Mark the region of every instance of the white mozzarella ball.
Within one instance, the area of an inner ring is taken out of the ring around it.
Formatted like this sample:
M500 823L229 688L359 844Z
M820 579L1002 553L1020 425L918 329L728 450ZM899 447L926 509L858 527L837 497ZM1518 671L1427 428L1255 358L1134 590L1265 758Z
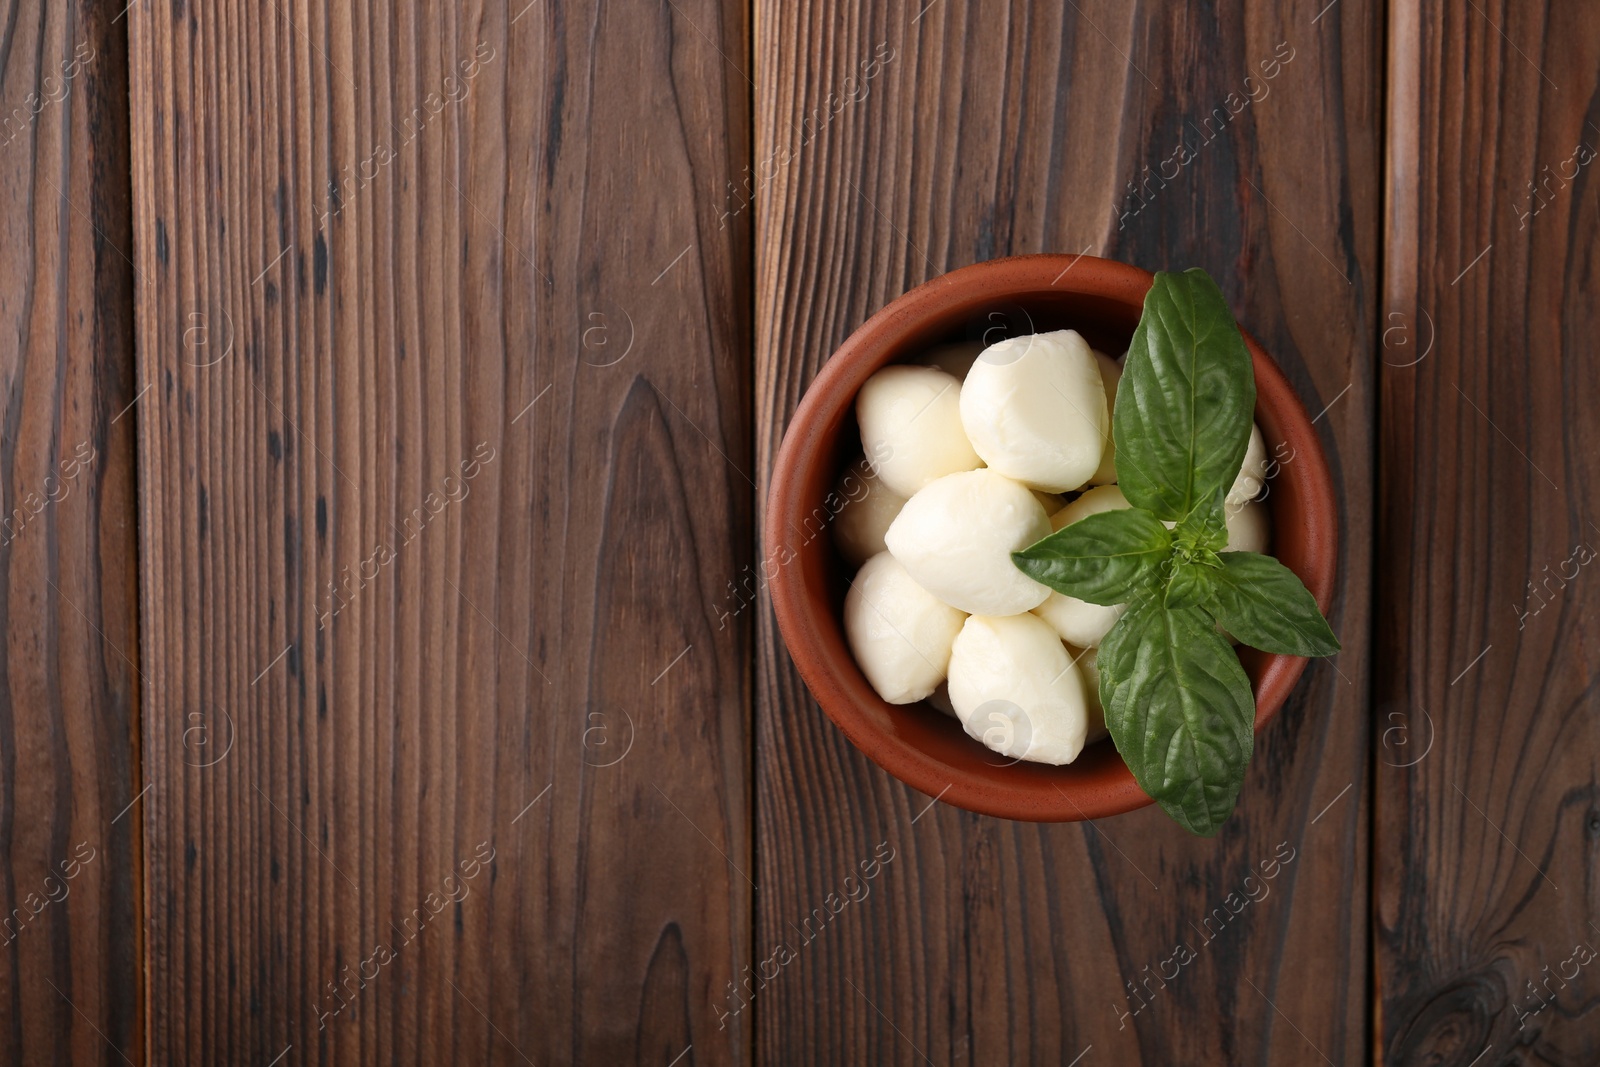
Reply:
M1225 508L1225 519L1228 539L1225 551L1242 551L1266 553L1270 540L1270 510L1264 502L1249 502L1237 508Z
M1109 736L1099 692L1099 674L1097 664L1098 648L1091 648L1079 650L1069 646L1068 651L1075 661L1083 677L1089 725L1086 744L1090 744Z
M1227 495L1226 502L1229 507L1235 507L1258 496L1266 480L1268 467L1267 452L1262 432L1259 425L1253 424L1246 454L1240 471Z
M1116 485L1105 485L1088 490L1051 516L1052 531L1058 531L1069 525L1092 515L1114 510L1131 508L1131 504Z
M1043 602L1050 590L1019 570L1009 556L1050 534L1050 525L1043 508L1023 485L987 469L948 474L913 495L890 526L885 538L889 550L919 584L947 603L968 613L1006 615L1026 612Z
M1026 614L1004 617L973 616L967 620L955 640L950 659L949 695L967 733L994 751L1013 758L1056 765L1071 763L1083 749L1089 725L1083 678L1060 639L1038 617Z
M1086 484L1099 467L1109 420L1101 374L1091 349L1076 331L1066 330L1005 339L987 348L972 366L960 393L961 422L977 454L991 469L1035 488L1054 493L1076 489Z
M1032 490L1031 493L1044 509L1047 515L1053 515L1065 506L1065 499L1061 495L1045 493L1037 490Z
M907 498L932 481L947 474L974 469L982 464L962 428L960 413L961 382L936 368L895 364L878 371L867 380L856 398L856 410L864 451L875 472L893 492Z
M984 348L983 341L971 341L969 342L955 342L937 346L926 353L917 361L923 365L934 367L950 374L958 380L964 380L970 368Z
M946 675L953 640L962 626L964 616L918 585L895 558L886 552L868 559L856 576L844 604L844 620L847 639L856 661L878 695L891 704L904 704L926 699Z
M1127 609L1127 605L1106 606L1093 604L1052 590L1049 597L1033 611L1053 627L1064 641L1082 648L1098 646L1112 627ZM1052 529L1058 531L1091 515L1119 509L1125 509L1131 506L1117 486L1107 485L1088 490L1051 517Z
M1122 372L1122 363L1096 350L1094 354L1100 371L1107 402L1107 413L1114 413L1117 390ZM1103 485L1117 482L1114 458L1114 444L1111 419L1108 418L1103 441L1103 452L1099 466L1089 480L1092 485Z
M1062 640L1082 648L1097 647L1127 610L1127 604L1109 606L1097 605L1053 590L1049 597L1032 611L1053 628Z
M834 519L832 529L835 543L842 556L852 564L858 566L874 555L886 551L884 535L907 499L888 489L863 458L846 469L836 488L837 497L844 502Z

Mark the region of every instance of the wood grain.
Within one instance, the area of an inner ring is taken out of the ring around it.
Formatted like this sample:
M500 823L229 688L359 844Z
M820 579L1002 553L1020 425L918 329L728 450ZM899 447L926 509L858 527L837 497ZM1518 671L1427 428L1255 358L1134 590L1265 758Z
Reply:
M748 85L731 59L747 54L747 18L734 3L686 0L628 13L599 3L224 1L141 5L130 13L142 375L155 382L142 425L146 555L150 1063L620 1063L729 1063L749 1059L749 1026L718 1019L712 1000L748 958L752 900L749 782L751 613L723 620L715 611L753 544L748 219L718 226L722 194L748 153ZM202 724L229 741L198 752L189 729Z
M25 0L7 6L0 38L0 284L0 609L5 638L0 668L0 1063L117 1063L140 1052L139 829L137 566L135 467L134 359L125 36L113 18L119 6L87 0L47 3Z
M1559 0L1535 4L1477 3L1449 10L1397 3L1392 12L1389 261L1384 297L1394 329L1382 373L1377 583L1385 605L1376 615L1374 693L1378 724L1395 744L1381 747L1377 781L1375 937L1382 1020L1379 1052L1389 1064L1591 1064L1600 1056L1600 977L1593 873L1600 832L1600 796L1595 787L1597 633L1592 555L1600 548L1598 441L1590 413L1600 396L1592 355L1600 281L1595 262L1600 216L1592 159L1600 148L1600 29L1588 4Z
M1015 824L958 812L900 786L855 751L808 697L765 610L758 639L758 960L785 943L796 956L755 1000L763 1062L826 1063L1354 1063L1367 1055L1367 643L1374 363L1377 321L1382 33L1377 5L1349 0L1324 13L1320 3L1019 6L946 2L876 5L764 0L757 4L757 443L764 476L797 400L826 355L869 314L919 281L956 266L1009 253L1087 251L1156 268L1206 267L1319 418L1345 511L1335 623L1347 651L1310 669L1290 704L1262 737L1236 819L1215 842L1189 839L1154 808L1092 826ZM866 898L849 904L814 938L797 926L881 846L894 851ZM1285 858L1267 892L1209 937L1203 922L1281 849ZM1187 136L1194 157L1165 187L1145 181ZM1151 978L1182 943L1198 957L1167 985ZM1258 97L1208 133L1204 121L1234 93ZM893 51L862 90L864 67L882 48ZM1151 979L1152 993L1132 999L1123 986ZM1260 78L1277 51L1276 77Z

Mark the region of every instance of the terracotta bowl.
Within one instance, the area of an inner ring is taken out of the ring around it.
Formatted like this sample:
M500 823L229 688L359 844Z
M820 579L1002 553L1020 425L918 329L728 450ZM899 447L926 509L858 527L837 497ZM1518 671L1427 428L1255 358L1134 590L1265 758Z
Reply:
M1033 255L978 263L933 279L889 304L857 330L823 367L798 406L776 460L765 522L765 561L776 620L795 663L819 705L855 746L900 781L961 808L1004 818L1035 821L1084 820L1122 813L1150 804L1109 739L1090 746L1072 765L1057 767L1005 760L966 735L958 721L923 703L891 706L876 695L848 650L841 619L849 569L834 549L827 523L839 508L832 492L843 467L862 451L853 412L856 393L869 376L886 364L914 359L935 343L1074 328L1101 352L1122 353L1135 330L1153 275L1133 266L1087 256ZM1273 554L1300 576L1326 613L1334 590L1337 521L1334 489L1315 429L1280 369L1247 332L1257 385L1256 417L1279 468L1269 484ZM1305 666L1305 659L1239 649L1257 699L1257 732L1283 705Z

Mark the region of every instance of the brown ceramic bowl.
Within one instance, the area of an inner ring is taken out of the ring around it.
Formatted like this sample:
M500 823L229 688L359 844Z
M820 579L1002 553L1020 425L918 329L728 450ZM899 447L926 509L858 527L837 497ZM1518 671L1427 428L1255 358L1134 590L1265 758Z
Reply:
M931 796L975 812L1018 820L1069 821L1121 814L1151 803L1108 739L1089 746L1072 765L1059 767L1003 760L966 734L958 721L925 704L891 705L877 696L854 661L842 630L842 606L849 570L834 548L826 525L838 506L828 501L843 467L862 451L853 413L856 394L870 375L887 364L914 359L938 342L1000 336L1073 327L1101 352L1122 352L1132 337L1153 275L1137 267L1087 256L1031 255L978 263L933 279L889 304L857 330L823 367L798 406L775 463L765 525L765 560L776 619L795 663L818 703L854 745L896 778ZM1300 577L1326 613L1334 590L1337 520L1334 489L1315 429L1283 373L1247 332L1257 385L1256 419L1280 468L1270 483L1273 553ZM1239 649L1257 699L1257 732L1283 705L1305 666L1305 659Z

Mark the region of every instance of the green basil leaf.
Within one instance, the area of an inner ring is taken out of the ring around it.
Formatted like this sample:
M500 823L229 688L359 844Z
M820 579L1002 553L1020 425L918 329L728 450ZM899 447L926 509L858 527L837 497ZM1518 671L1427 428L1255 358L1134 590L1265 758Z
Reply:
M1126 358L1113 416L1113 431L1119 486L1130 502L1164 520L1179 521L1219 491L1226 492L1240 471L1250 437L1256 393L1251 360L1236 321L1216 284L1202 270L1192 269L1181 274L1157 273Z
M1214 573L1211 592L1205 603L1218 622L1231 634L1245 644L1267 652L1303 656L1328 656L1340 651L1340 645L1309 591L1292 571L1272 557L1250 552L1222 552L1222 568Z
M1234 809L1253 748L1255 705L1250 685L1235 652L1215 629L1212 618L1198 607L1172 609L1149 597L1134 605L1105 638L1097 655L1101 697L1112 739L1141 788L1191 833L1213 836Z
M1202 562L1183 560L1174 556L1165 594L1165 605L1169 608L1185 608L1200 604L1210 595L1213 576L1219 569Z
M1175 542L1195 554L1219 552L1226 547L1228 539L1225 509L1225 492L1217 492L1210 500L1199 504L1179 522L1174 530Z
M1126 603L1135 589L1157 576L1161 563L1171 555L1172 536L1169 530L1147 512L1137 509L1121 509L1091 515L1046 537L1026 549L1012 554L1015 565L1029 576L1059 592L1103 607Z

